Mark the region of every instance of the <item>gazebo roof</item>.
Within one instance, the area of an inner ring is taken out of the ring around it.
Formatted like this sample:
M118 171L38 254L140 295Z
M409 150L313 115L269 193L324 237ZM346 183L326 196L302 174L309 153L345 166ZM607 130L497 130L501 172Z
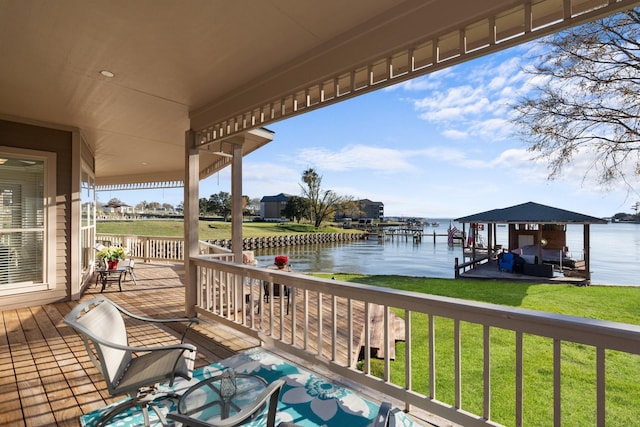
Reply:
M505 208L491 210L455 219L455 221L463 223L511 223L562 224L603 224L608 222L602 219L566 210L552 207L532 202L525 203Z

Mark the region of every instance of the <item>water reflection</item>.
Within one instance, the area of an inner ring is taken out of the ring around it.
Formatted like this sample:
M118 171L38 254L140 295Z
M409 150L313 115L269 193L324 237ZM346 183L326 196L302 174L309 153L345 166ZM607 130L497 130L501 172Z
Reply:
M431 243L415 243L411 240L397 239L392 240L365 240L348 243L338 243L296 246L281 248L271 248L256 251L256 258L260 265L272 264L275 256L279 254L287 254L294 269L301 272L355 273L370 274L393 274L410 276L454 278L454 258L459 257L462 261L462 249L460 245L449 249L445 238L435 244Z

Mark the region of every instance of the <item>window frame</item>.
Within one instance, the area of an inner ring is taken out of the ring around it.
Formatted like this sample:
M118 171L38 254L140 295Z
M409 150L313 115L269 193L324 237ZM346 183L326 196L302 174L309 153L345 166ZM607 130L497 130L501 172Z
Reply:
M56 153L52 152L4 146L0 146L0 156L17 157L29 160L43 161L44 166L43 177L43 246L42 267L42 283L23 282L9 283L0 287L0 296L12 295L33 292L52 290L56 288L56 249L57 245L56 234L56 204L57 200L56 191Z

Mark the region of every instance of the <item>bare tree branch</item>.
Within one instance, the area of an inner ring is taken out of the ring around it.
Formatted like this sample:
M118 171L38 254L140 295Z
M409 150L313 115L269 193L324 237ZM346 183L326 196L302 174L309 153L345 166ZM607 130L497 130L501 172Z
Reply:
M638 175L640 171L640 8L629 11L577 27L544 39L545 53L540 59L539 65L526 71L543 81L514 106L520 137L529 144L529 149L535 157L548 161L549 179L558 177L565 166L570 164L578 153L585 152L593 153L594 159L584 174L595 173L600 183L609 184L615 181L627 182L629 174Z

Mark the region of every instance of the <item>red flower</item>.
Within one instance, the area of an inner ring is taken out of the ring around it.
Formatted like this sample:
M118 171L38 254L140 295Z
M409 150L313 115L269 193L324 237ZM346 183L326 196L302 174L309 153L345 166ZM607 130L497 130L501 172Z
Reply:
M276 256L275 259L274 264L277 265L287 265L289 261L287 256L282 256L282 255L280 256Z

